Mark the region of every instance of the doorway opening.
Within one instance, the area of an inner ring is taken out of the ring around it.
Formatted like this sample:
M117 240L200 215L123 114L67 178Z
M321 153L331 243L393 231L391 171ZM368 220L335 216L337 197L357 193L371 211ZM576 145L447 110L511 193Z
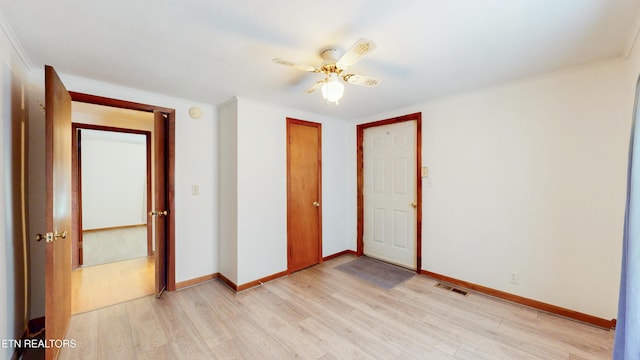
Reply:
M101 129L90 129L74 124L74 153L77 157L78 201L80 210L78 217L81 229L77 236L78 265L84 267L99 265L149 256L153 256L153 247L152 234L147 214L151 209L150 197L151 191L150 167L147 162L151 158L150 133L133 133ZM149 116L148 122L152 123L153 117Z
M158 211L173 214L173 159L172 155L175 115L173 110L154 107L70 92L72 97L73 159L73 228L76 235L73 245L72 306L72 313L78 313L152 294L158 296L166 289L173 290L175 286L173 246L174 242L173 216L155 217ZM155 196L162 191L164 198L160 200ZM160 168L164 175L155 173ZM158 118L162 126L158 130Z

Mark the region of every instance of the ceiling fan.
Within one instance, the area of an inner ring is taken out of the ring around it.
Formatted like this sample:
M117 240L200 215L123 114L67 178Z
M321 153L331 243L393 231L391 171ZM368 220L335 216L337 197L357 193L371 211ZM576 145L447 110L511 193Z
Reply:
M299 64L278 58L273 59L274 63L293 67L299 70L310 72L325 74L325 78L317 82L304 92L308 94L312 93L319 88L321 89L323 98L328 102L333 102L337 105L344 93L344 84L338 79L341 78L348 83L363 86L375 86L379 84L380 80L372 77L350 73L346 71L348 69L377 47L371 40L361 38L339 58L339 50L333 47L323 49L320 54L324 60L322 64L318 67L305 64Z

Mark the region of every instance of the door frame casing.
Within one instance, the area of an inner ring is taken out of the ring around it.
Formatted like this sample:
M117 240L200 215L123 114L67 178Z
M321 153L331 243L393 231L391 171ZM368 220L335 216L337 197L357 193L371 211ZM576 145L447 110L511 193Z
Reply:
M422 266L422 179L421 175L422 159L422 115L420 112L401 116L358 125L356 126L357 134L357 218L357 248L356 255L360 256L364 255L364 241L363 237L364 233L364 131L369 128L409 121L416 121L416 176L415 180L416 186L416 266L416 272L420 273Z
M289 144L290 130L290 125L298 125L314 127L318 129L318 157L317 162L318 182L317 186L318 190L318 200L321 204L318 210L318 264L323 263L322 220L322 124L288 117L286 119L286 140L287 144L286 151L286 167L287 171L286 175L287 181L287 273L291 275L291 257L290 253L292 236L289 234L290 230L290 224L292 215L289 210L290 188L290 168L291 164L290 159L290 148Z
M167 279L167 290L172 291L176 290L175 270L175 119L175 109L153 105L139 103L123 100L70 91L69 92L72 101L139 111L150 112L159 111L167 115L167 147L166 151L167 161L167 209L169 213L168 220L166 238L166 257Z

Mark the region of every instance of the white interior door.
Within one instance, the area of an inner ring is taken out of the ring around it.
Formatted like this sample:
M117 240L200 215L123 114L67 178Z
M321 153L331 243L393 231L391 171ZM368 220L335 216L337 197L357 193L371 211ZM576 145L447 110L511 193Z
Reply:
M416 212L417 192L416 175L416 121L406 121L397 123L367 128L363 133L364 207L364 221L363 238L365 255L416 270L417 266L416 245L416 229L417 225Z

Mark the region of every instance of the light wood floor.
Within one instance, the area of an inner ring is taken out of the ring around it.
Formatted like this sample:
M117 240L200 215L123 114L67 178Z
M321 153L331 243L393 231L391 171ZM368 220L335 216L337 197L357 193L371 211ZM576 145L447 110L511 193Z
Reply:
M155 284L154 257L144 257L135 259L76 269L72 273L72 293L71 297L72 307L72 315L120 303L152 294L155 290Z
M416 276L390 290L382 289L332 268L353 258L347 255L236 294L217 280L166 294L160 299L146 297L111 307L76 315L72 319L67 338L77 340L77 349L63 349L61 359L287 359L298 358L321 359L510 359L611 359L613 332L542 313L531 309L475 294L464 296L434 287L435 281L423 276Z

